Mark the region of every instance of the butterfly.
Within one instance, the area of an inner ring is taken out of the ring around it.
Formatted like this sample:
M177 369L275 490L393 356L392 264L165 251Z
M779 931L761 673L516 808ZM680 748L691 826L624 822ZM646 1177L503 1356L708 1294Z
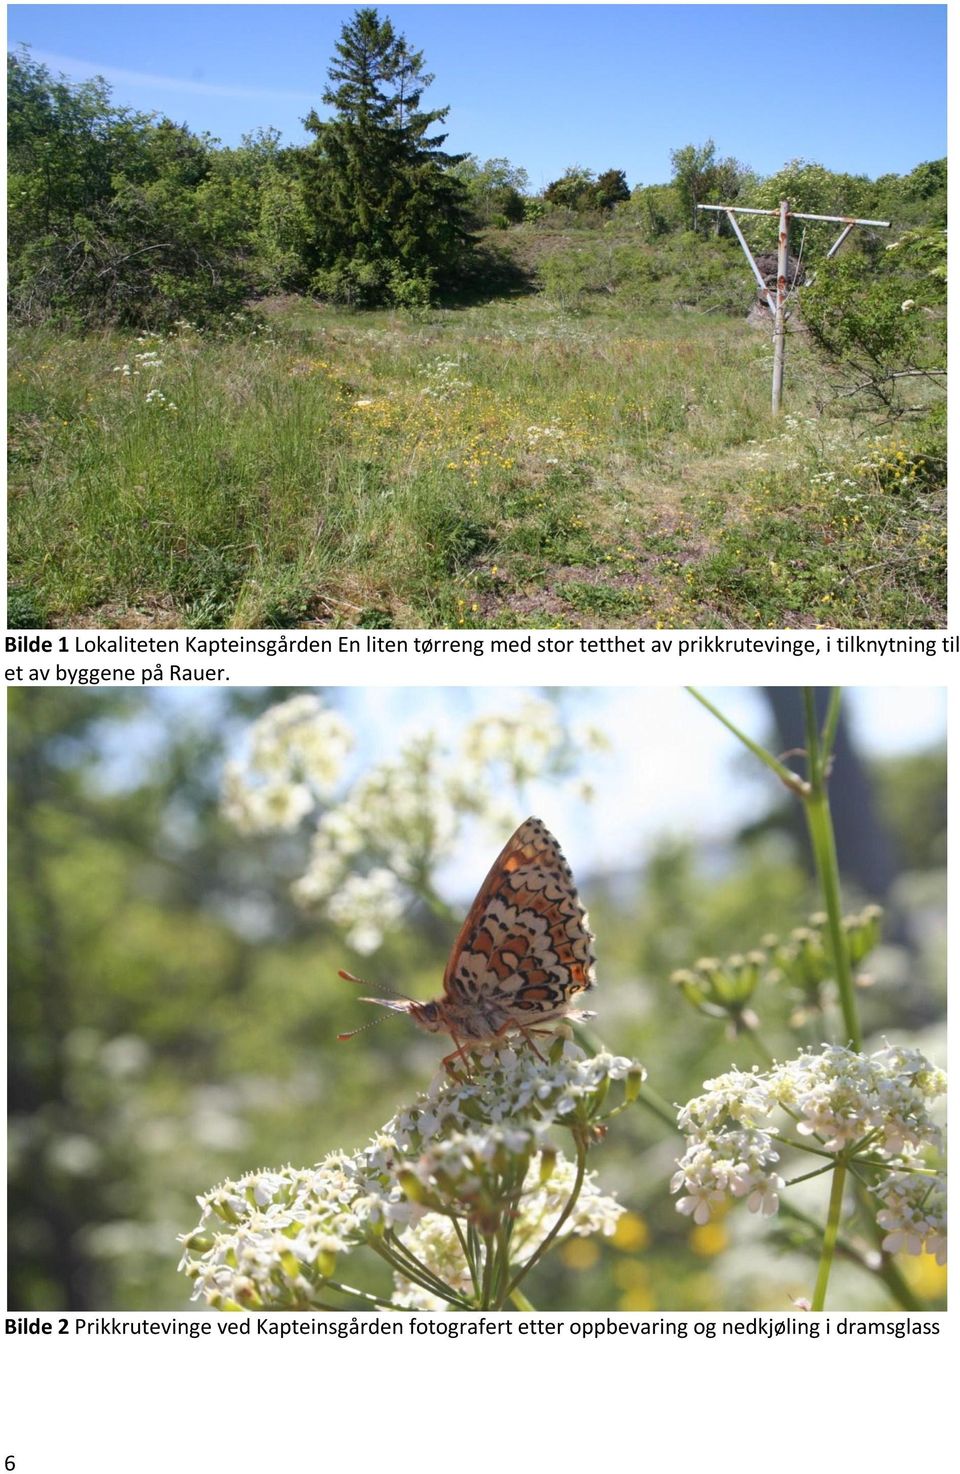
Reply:
M409 1016L428 1033L448 1033L456 1047L442 1062L450 1072L459 1058L468 1069L467 1050L498 1042L511 1033L519 1033L539 1055L532 1034L545 1032L542 1026L564 1018L581 1021L595 1016L572 1007L580 995L595 986L594 940L570 870L557 842L541 820L531 816L514 832L493 864L455 940L444 972L442 997L426 1003L405 997L360 999ZM342 971L340 976L356 983L364 981ZM360 1031L338 1035L343 1040Z

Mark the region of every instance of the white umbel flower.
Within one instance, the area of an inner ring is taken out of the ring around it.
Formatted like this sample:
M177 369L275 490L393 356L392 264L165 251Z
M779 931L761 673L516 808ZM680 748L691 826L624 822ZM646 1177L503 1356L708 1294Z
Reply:
M889 1044L869 1055L826 1044L818 1053L805 1052L764 1072L734 1070L705 1082L705 1093L682 1106L677 1117L688 1143L670 1187L678 1194L677 1209L703 1225L728 1196L746 1201L751 1211L766 1217L776 1213L785 1183L777 1168L784 1134L793 1130L797 1147L813 1142L820 1153L851 1153L869 1169L885 1163L891 1174L877 1190L884 1205L877 1222L886 1230L885 1249L945 1253L945 1218L929 1177L913 1170L942 1148L942 1132L930 1111L946 1090L946 1076L917 1050Z

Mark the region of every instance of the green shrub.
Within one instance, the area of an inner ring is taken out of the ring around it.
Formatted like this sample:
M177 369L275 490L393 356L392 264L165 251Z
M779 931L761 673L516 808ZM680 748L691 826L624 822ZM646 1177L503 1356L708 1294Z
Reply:
M385 305L408 307L425 306L430 302L434 288L432 276L426 271L418 274L408 270L398 261L369 260L360 257L316 271L310 280L310 291L321 299L356 308L368 308Z
M926 229L909 232L877 252L852 251L824 264L801 296L804 321L827 364L836 371L841 392L863 392L892 408L902 404L905 389L912 400L946 384L946 236L942 231Z

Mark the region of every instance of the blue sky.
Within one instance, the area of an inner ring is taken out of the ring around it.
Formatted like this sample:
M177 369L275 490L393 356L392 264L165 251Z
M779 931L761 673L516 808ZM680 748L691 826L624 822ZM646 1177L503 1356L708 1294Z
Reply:
M727 840L733 831L759 819L781 795L777 780L744 752L739 743L682 688L668 687L641 689L630 687L566 687L559 693L560 707L574 733L593 725L608 735L609 750L589 757L587 769L567 780L532 780L514 817L517 823L529 812L539 813L569 847L567 856L585 871L610 869L612 854L631 867L649 860L667 836L696 839L703 847ZM356 734L356 747L347 767L351 780L370 764L395 758L406 741L431 729L454 746L466 722L484 714L517 712L528 697L543 697L535 688L469 687L343 687L322 694L344 714ZM867 757L922 751L945 740L946 699L943 687L919 686L910 688L850 687L844 692L844 707L855 745ZM139 724L105 725L102 781L108 790L140 782L168 741L165 723L146 718ZM153 692L155 707L178 722L223 728L221 693L180 688ZM743 730L761 742L769 736L769 710L756 688L706 688L704 694ZM473 882L458 874L458 862L451 861L440 877L453 898ZM246 748L247 729L238 723L230 732L233 755L240 756ZM579 777L588 772L596 792L586 806L579 793ZM470 830L481 852L493 842L482 825Z
M540 188L574 162L594 169L623 168L631 185L668 180L671 148L713 137L722 155L734 155L766 175L796 156L855 173L901 172L946 153L946 5L466 5L381 5L437 77L426 98L433 107L450 105L448 149L487 157L504 156L528 170L533 188ZM30 44L36 58L75 81L100 73L113 85L115 102L166 115L232 143L259 126L276 125L287 143L306 140L300 120L320 99L333 46L353 5L90 5L9 5L7 45Z

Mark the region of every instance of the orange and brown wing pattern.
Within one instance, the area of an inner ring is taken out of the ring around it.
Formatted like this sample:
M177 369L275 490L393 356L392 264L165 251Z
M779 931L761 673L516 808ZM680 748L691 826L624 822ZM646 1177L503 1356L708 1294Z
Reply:
M593 938L570 869L554 837L540 819L530 818L510 838L489 872L455 942L444 975L444 995L462 1008L495 1009L522 1022L564 1015L579 994L594 986Z

